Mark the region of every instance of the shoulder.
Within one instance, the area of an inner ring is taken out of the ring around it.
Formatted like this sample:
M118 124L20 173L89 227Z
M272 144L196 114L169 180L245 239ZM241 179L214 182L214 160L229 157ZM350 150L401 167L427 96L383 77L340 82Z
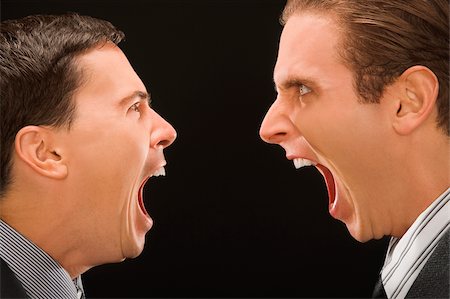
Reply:
M407 295L408 298L430 297L437 298L449 298L449 266L450 228L440 240L432 254L410 289Z
M4 260L0 259L1 264L0 265L1 278L0 281L0 298L24 298L28 297L26 294L25 289Z

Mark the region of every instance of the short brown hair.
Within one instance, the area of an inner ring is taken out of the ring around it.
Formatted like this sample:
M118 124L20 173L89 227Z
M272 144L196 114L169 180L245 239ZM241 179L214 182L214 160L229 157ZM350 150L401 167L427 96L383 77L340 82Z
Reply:
M6 20L1 23L0 36L0 126L1 148L0 196L4 196L12 180L11 175L13 145L17 132L23 127L29 125L46 125L70 128L70 124L74 119L76 108L72 98L73 93L81 84L81 71L76 66L75 57L81 53L99 44L110 41L116 44L123 40L124 34L107 21L101 20L86 16L71 13L62 15L35 15L16 20Z
M291 16L305 11L328 14L333 18L344 32L338 51L344 62L354 73L354 81L355 89L363 102L378 103L385 88L390 84L408 68L415 65L423 65L432 70L439 80L439 93L437 101L438 116L436 125L449 135L449 13L448 0L288 0L281 17L281 22L283 26Z

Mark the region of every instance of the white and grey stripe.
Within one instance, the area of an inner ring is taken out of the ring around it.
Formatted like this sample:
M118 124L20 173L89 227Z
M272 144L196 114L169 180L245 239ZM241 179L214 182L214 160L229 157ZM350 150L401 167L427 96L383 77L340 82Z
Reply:
M404 298L427 261L436 247L439 241L450 228L450 187L445 192L434 201L416 220L401 239L392 238L381 274L382 282L388 298Z
M46 253L7 224L0 219L0 258L4 260L22 284L29 297L34 298L71 298L78 299L84 296L80 277L73 281L65 270L54 260Z

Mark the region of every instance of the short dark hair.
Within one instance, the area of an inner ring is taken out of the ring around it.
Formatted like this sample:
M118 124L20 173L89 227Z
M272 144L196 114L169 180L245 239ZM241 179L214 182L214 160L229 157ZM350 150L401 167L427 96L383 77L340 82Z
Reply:
M288 0L281 17L281 22L283 26L292 15L307 11L327 14L333 18L344 32L338 50L344 62L354 72L354 86L363 102L378 103L386 87L402 74L408 68L415 65L423 65L432 70L439 80L439 93L437 101L437 107L438 111L437 124L448 136L449 132L449 11L448 0Z
M29 125L46 125L70 129L70 125L75 116L76 108L73 98L73 94L82 82L82 70L76 66L76 57L86 51L100 44L111 42L117 44L124 38L124 34L109 22L87 16L82 16L74 13L59 15L34 15L15 20L8 20L1 22L0 33L0 126L1 150L0 197L4 196L13 179L11 174L13 146L16 134L23 127Z

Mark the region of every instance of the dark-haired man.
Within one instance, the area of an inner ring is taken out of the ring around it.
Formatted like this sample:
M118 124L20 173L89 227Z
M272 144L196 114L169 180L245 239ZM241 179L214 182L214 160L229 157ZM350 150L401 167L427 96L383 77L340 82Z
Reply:
M152 227L152 221L143 205L142 192L145 183L154 176L164 174L165 159L162 151L174 141L176 134L174 129L150 107L150 96L118 45L124 34L108 22L75 14L54 16L32 16L17 20L4 21L1 25L0 48L1 132L1 180L0 219L1 297L79 298L84 296L79 275L91 267L138 256L143 248L147 231Z
M330 214L345 223L351 235L362 242L388 235L392 236L385 262L374 295L392 298L417 297L449 297L450 170L449 121L449 6L446 0L293 0L287 2L282 18L284 26L274 76L278 96L265 117L259 133L266 142L278 144L285 149L287 158L293 161L296 168L313 165L324 175L328 191Z

